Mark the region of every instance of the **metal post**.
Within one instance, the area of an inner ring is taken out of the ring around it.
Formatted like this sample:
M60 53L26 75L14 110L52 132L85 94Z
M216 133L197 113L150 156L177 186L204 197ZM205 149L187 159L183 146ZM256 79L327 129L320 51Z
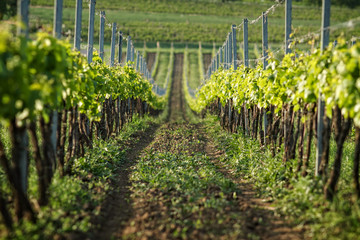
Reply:
M263 69L266 69L268 63L267 60L268 41L267 16L264 11L262 14L262 41L263 59ZM266 143L266 139L267 131L266 133L268 123L267 122L267 118L266 109L264 109L263 119L264 131L264 143Z
M216 64L217 62L216 68L218 71L220 64L220 53L219 50L216 56Z
M291 50L289 47L289 45L291 41L290 37L291 31L292 12L292 0L286 0L285 3L285 54L287 54L291 52Z
M318 121L317 128L317 146L316 157L315 176L319 175L320 166L321 162L323 147L322 143L323 141L324 116L325 104L321 96L321 91L318 100L318 110L317 123ZM329 28L330 24L330 0L323 0L322 9L322 17L321 40L321 50L324 51L328 45L329 43L329 38L330 32Z
M96 1L94 0L90 0L89 7L90 11L89 12L89 23L88 38L88 42L87 57L88 63L90 63L92 62L93 54L93 45L94 27L95 8Z
M139 56L139 51L136 51L136 70L139 71L139 63L140 65Z
M143 74L145 74L145 61L144 56L142 59L143 63L142 64L143 70Z
M248 20L246 17L243 21L243 41L244 47L244 63L245 67L249 67L249 63L248 46Z
M62 20L63 4L63 0L55 0L54 7L54 28L53 33L54 37L55 37L59 39L61 38Z
M54 7L55 5L54 14L54 27L53 36L58 39L62 38L61 37L62 20L63 0L55 0ZM57 139L56 134L57 136L58 115L58 111L54 110L53 110L52 114L50 139L51 143L50 143L56 156ZM53 167L57 166L56 165L56 158L53 160L55 160L52 164Z
M237 50L236 33L236 25L232 25L232 39L233 55L233 62L234 70L238 69L237 68Z
M17 31L18 35L24 34L26 37L27 38L28 38L29 32L29 16L28 18L29 12L29 0L18 0L17 4L18 4L17 10L18 20L24 24L24 26L18 26Z
M229 41L228 45L229 51L228 58L229 56L228 62L229 60L229 68L231 67L232 61L232 32L230 32L229 35Z
M231 47L232 43L231 39L232 40L231 34L229 31L228 40L228 56L227 54L228 58L228 69L230 69L232 60L232 54Z
M76 14L75 21L75 27L74 44L74 48L79 51L80 51L81 35L81 30L82 12L82 0L78 0L76 1L76 5L75 16Z
M100 14L100 26L99 43L99 54L100 58L104 61L104 37L105 21L105 11L101 11Z
M29 148L29 140L26 129L25 127L19 129L16 139L15 139L17 146L21 150L14 153L17 155L15 164L19 171L17 174L17 179L19 182L21 187L21 191L27 196L28 178L28 164L29 162L27 149ZM28 29L29 23L28 24L29 17L28 19L29 7L29 0L17 0L17 16L18 20L24 24L24 26L18 26L17 31L17 35L24 35L27 39L29 33Z
M114 65L115 56L115 52L116 36L116 25L115 21L112 25L112 33L111 44L110 61L110 66L113 67Z
M139 72L142 73L142 56L139 52L139 57L138 55L139 59Z
M119 40L118 47L119 49L118 62L120 65L122 58L122 46L123 38L121 30L119 33Z
M232 114L231 103L231 99L229 99L228 102L228 110L229 118L228 116L229 122L229 128L231 126L232 118L231 119Z
M219 54L221 55L219 56L220 60L219 62L220 66L221 66L223 62L223 47L220 47Z
M127 43L127 49L126 58L126 62L127 64L130 60L131 62L131 36L128 36Z
M266 69L268 62L267 63L267 58L268 52L267 54L268 48L268 30L267 25L268 27L267 20L267 16L264 11L262 14L262 42L263 60L263 69Z
M227 43L227 39L224 46L224 68L227 69L228 68L227 64L228 58L228 52Z
M132 46L131 51L132 49L131 54L132 60L134 63L135 58L134 60L134 47L132 43Z
M321 50L324 51L328 45L329 43L330 28L329 30L330 22L330 0L323 0L322 9L322 21L321 40Z

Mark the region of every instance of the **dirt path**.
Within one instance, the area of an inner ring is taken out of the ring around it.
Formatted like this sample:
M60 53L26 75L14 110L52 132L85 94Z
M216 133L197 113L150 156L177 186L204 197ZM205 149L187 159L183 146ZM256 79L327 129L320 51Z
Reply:
M208 70L208 68L211 62L212 54L206 53L207 54L203 54L203 63L205 70L205 74Z
M114 182L115 189L105 202L98 222L101 226L92 239L274 239L303 239L302 233L298 230L291 227L284 221L275 216L271 205L262 199L257 198L252 186L249 182L234 176L233 171L223 164L221 160L226 157L225 151L220 150L206 132L206 125L188 123L185 111L185 105L182 90L182 76L183 54L175 54L173 81L169 102L170 110L167 122L161 126L153 125L147 131L134 136L138 143L133 145L123 169L119 170L119 178Z
M173 79L173 83L171 87L171 92L169 102L169 107L170 105L169 112L169 120L171 121L180 120L178 119L186 120L184 105L184 101L182 88L183 62L183 54L175 54L174 67L172 79Z
M146 60L147 66L149 71L151 71L154 63L155 63L156 53L154 52L147 52L146 56Z
M208 143L205 150L207 154L217 167L220 172L227 178L233 181L241 191L241 195L239 195L238 207L241 209L245 218L243 229L247 236L256 236L261 239L272 240L297 240L304 239L304 234L302 229L293 227L285 220L274 214L274 208L269 202L264 199L257 197L257 195L253 185L248 180L240 178L234 174L236 171L230 168L220 161L218 160L224 157L225 153L216 146L211 139L208 138Z
M116 232L120 231L124 225L120 224L130 218L133 214L131 203L129 200L131 183L129 180L129 176L131 172L131 167L135 165L140 154L145 147L153 141L155 132L159 126L156 124L151 124L151 126L143 132L137 132L131 136L131 142L127 143L127 147L128 149L123 166L117 172L118 177L112 184L114 190L107 194L107 198L102 205L100 215L95 220L94 225L98 225L101 227L97 231L89 235L88 238L93 239L110 239ZM84 239L83 235L77 239Z

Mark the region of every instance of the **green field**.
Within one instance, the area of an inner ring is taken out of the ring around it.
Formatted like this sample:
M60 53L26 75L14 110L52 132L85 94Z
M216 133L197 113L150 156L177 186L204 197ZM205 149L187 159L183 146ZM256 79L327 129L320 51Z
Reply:
M164 86L165 83L168 70L168 63L170 58L170 54L165 52L161 52L159 58L159 63L157 73L155 76L155 82L160 86Z
M222 43L232 24L239 25L246 16L251 20L257 17L271 5L256 3L212 3L181 1L133 1L127 0L120 3L113 1L99 1L96 6L96 13L99 14L100 10L106 10L107 25L116 22L120 30L126 35L130 34L132 38L138 41L157 42L213 42ZM293 9L293 31L297 37L319 30L321 23L321 8L295 5ZM31 29L32 33L41 27L52 28L53 8L44 5L53 4L40 0L34 0L30 12ZM274 12L269 14L269 42L276 43L282 42L284 33L284 5L277 8ZM333 25L359 17L359 8L353 9L336 7L332 7L331 24ZM63 14L64 28L65 35L72 37L74 30L75 14L74 1L65 1L65 6ZM359 29L356 25L352 28L342 28L333 30L330 37L334 38L344 33L347 38L360 35ZM261 42L261 21L249 26L249 42ZM83 9L82 36L83 42L87 40L88 9ZM95 38L98 38L99 26L99 16L95 17ZM110 41L111 30L107 27L105 33L105 40ZM242 35L242 30L237 34Z
M199 86L202 79L201 75L200 77L199 68L198 53L189 53L189 72L190 70L189 79L189 85L192 89L196 89Z

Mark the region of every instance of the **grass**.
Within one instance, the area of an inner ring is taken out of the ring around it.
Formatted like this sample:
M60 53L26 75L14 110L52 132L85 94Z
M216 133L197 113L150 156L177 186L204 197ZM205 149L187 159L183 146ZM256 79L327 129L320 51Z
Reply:
M159 59L159 63L157 73L155 77L155 82L160 86L164 86L166 79L166 78L168 71L168 63L170 59L170 54L165 52L160 52Z
M130 219L134 226L138 226L137 231L126 237L131 238L139 238L146 235L146 230L154 226L153 234L161 227L161 233L166 239L175 238L201 239L205 236L219 236L226 236L230 239L235 239L242 236L241 226L242 218L241 213L236 210L237 195L241 193L234 183L218 171L214 163L203 153L198 150L206 143L204 137L199 136L199 130L188 124L175 123L166 125L159 129L155 140L135 167L131 177L135 210L139 203L145 213L151 209L152 213L162 212L151 219L145 230L143 228L143 219ZM154 239L159 237L152 235ZM168 142L167 139L174 139Z
M118 22L118 29L122 30L126 35L130 34L134 40L153 42L159 41L164 42L215 42L222 43L230 29L231 24L239 25L245 17L253 19L260 15L262 11L266 10L270 5L246 3L225 3L227 4L180 1L153 1L149 2L128 0L118 4L111 1L101 2L97 3L97 9L106 9L107 24L114 22ZM293 11L293 28L296 36L300 36L318 30L321 24L321 9L317 7L294 6ZM273 13L269 15L269 43L275 43L283 42L284 36L284 9L282 5ZM31 30L34 31L44 25L52 26L53 12L52 8L36 7L32 7L30 11ZM333 7L331 17L331 24L334 24L358 17L359 9L353 9ZM70 36L74 33L75 11L72 3L65 1L65 6L70 6L70 8L64 8L63 16L64 26L64 32ZM259 20L257 24L249 25L249 41L261 43L261 24ZM330 36L334 38L343 32L347 38L354 36L360 35L360 29L356 27L336 30ZM82 32L82 39L86 41L88 14L88 9L83 9ZM95 38L97 38L99 30L99 16L95 17ZM105 32L105 40L110 42L110 35L111 31L108 26ZM43 1L40 0L36 1L32 1L33 6L40 4L48 5Z
M189 72L190 70L189 79L189 86L193 89L195 90L200 84L202 79L202 75L201 77L199 71L199 66L198 53L190 53L189 56Z
M38 210L38 220L36 224L25 221L16 225L14 231L9 235L9 239L41 239L66 238L67 234L73 232L79 232L86 233L92 228L96 227L90 221L91 216L98 215L100 209L96 207L105 199L105 194L111 189L110 182L115 177L117 169L121 167L123 163L125 154L128 149L124 146L120 147L122 143L128 142L131 138L132 134L139 131L143 131L149 126L149 122L154 120L148 117L142 118L135 116L132 122L127 124L116 138L105 141L99 140L95 140L93 149L87 150L85 156L74 160L73 175L69 176L61 177L56 173L49 188L50 198L49 205ZM29 187L28 194L32 202L36 202L37 194L37 176L33 159L31 159L29 169ZM0 179L1 189L5 191L6 197L10 197L11 192L2 172L0 171ZM3 139L8 139L7 129L0 127L0 132ZM4 228L0 218L0 238L5 237L3 234ZM4 141L9 149L11 147L9 141Z
M106 1L99 1L95 4L97 9L106 10L116 10L136 12L174 13L219 16L238 16L252 18L259 16L261 12L273 5L273 1L268 1L264 3L264 1L240 2L224 2L226 3L210 1L195 1L157 0L153 1L141 0L123 0L120 5L119 2L115 0L110 0ZM321 18L321 7L311 6L305 6L297 4L297 2L293 2L293 14L295 19L311 19L315 20ZM343 21L354 16L357 16L356 9L352 9L340 7L332 6L332 21ZM44 0L32 0L31 5L53 6L53 2ZM277 18L284 18L283 4L273 15ZM75 8L75 1L71 0L64 0L64 6L66 7ZM83 4L84 8L87 8L87 4ZM305 10L308 14L303 14Z
M306 177L297 177L293 171L285 170L292 166L292 169L296 169L297 159L290 162L288 166L285 166L282 161L283 148L275 157L271 156L270 150L261 146L257 141L245 136L241 133L231 134L222 131L218 123L218 118L213 116L208 116L205 121L207 125L208 134L214 138L221 148L226 150L227 158L223 161L236 171L239 176L249 179L257 188L260 195L273 200L279 214L284 214L291 217L292 221L299 225L305 225L308 229L307 233L309 238L314 239L358 239L360 226L359 222L360 218L360 213L359 202L352 198L353 194L352 181L351 182L354 150L354 142L350 136L344 146L341 177L338 184L337 190L338 192L333 202L329 202L324 199L322 188L323 184L319 179L314 178L315 155L315 144L312 144L312 155L310 160L309 175ZM332 139L330 149L330 162L329 166L331 170L336 148L334 140Z

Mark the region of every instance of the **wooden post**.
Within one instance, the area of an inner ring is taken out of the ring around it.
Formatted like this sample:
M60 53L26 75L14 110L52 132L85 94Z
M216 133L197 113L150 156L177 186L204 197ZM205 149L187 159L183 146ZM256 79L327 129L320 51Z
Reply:
M74 44L74 48L79 51L80 51L81 35L81 30L82 12L82 0L76 0L75 21L75 27Z
M103 62L104 60L104 37L105 21L105 11L101 11L100 14L100 25L99 42L99 55Z
M26 37L27 39L29 35L29 0L18 0L17 14L18 20L18 21L23 23L25 25L23 26L18 26L17 30L17 34L20 35L24 34Z
M234 70L238 69L237 68L237 49L236 32L236 25L232 25L232 40L233 56L233 62Z
M130 60L131 62L131 36L128 36L127 41L127 49L126 58L126 62L127 64Z
M285 3L285 54L287 54L291 52L291 50L289 47L289 45L291 42L290 36L291 32L292 13L292 0L286 0Z
M62 20L63 4L63 0L55 0L54 7L54 26L53 33L54 37L58 38L59 39L61 38L62 24Z
M95 8L96 1L94 0L90 0L89 7L90 11L89 12L89 19L88 42L87 57L88 63L90 63L92 62L93 54L93 45L94 27Z
M115 52L116 36L116 25L115 21L112 25L112 33L111 44L110 61L110 66L113 67L114 65L115 56Z
M245 67L249 67L249 63L248 46L248 20L246 17L243 21L243 34L244 54L244 63Z
M321 91L318 100L318 108L317 123L318 121L317 128L317 140L316 159L315 172L315 176L319 175L320 166L321 162L323 147L322 143L323 141L324 116L325 104L326 103L322 100ZM324 51L328 45L329 43L329 38L330 32L329 28L330 24L330 0L323 0L322 9L322 17L321 40L321 50Z
M121 64L122 58L122 46L123 38L121 30L119 33L119 39L118 46L119 50L118 59L118 63Z

